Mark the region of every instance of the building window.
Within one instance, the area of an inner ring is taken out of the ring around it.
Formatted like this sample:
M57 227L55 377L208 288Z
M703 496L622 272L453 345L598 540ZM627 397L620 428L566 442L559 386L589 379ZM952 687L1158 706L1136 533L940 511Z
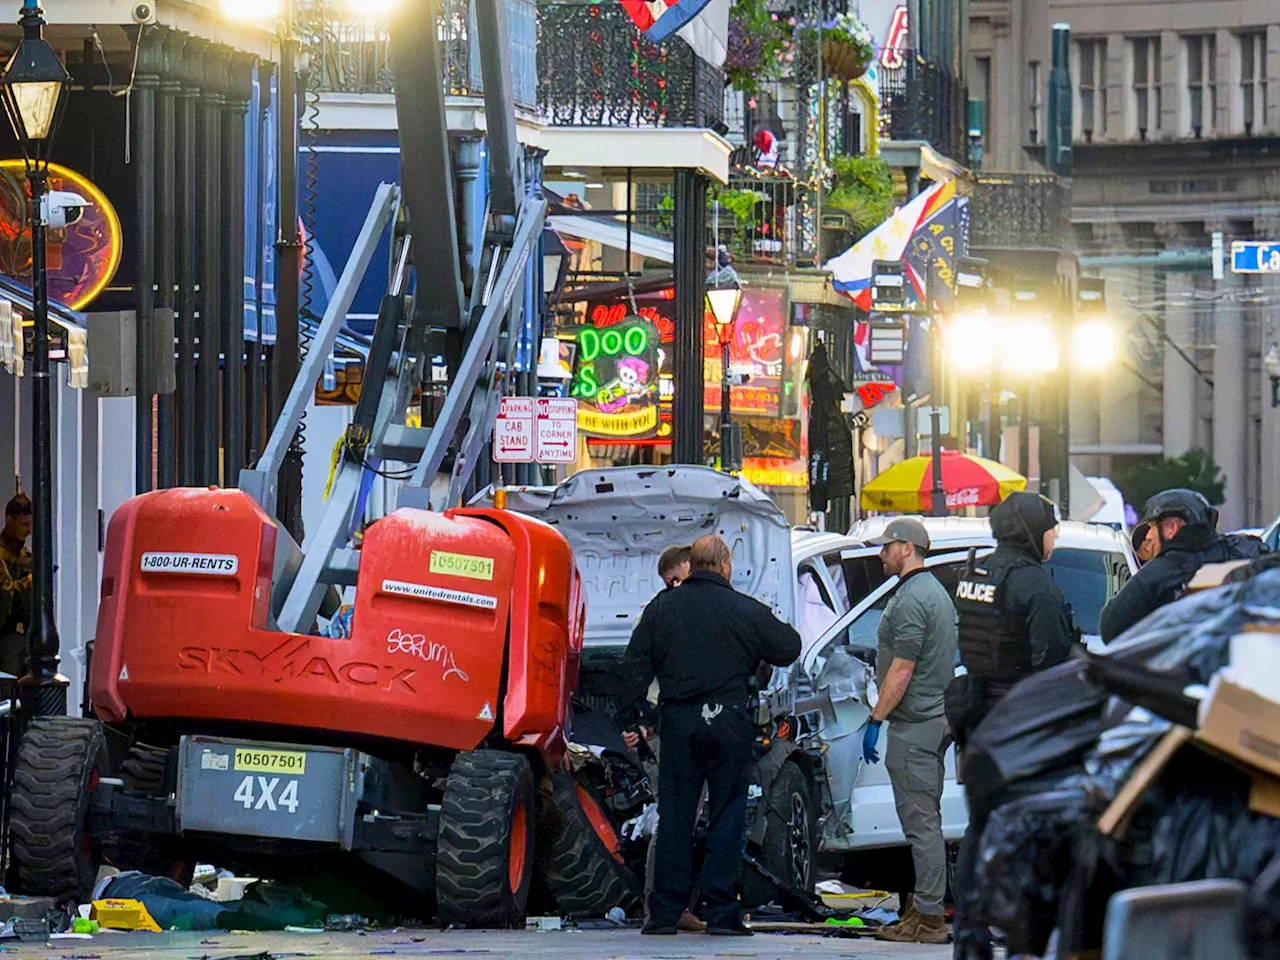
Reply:
M1080 133L1086 143L1092 143L1095 135L1105 138L1107 131L1107 67L1105 39L1088 39L1077 43L1080 111Z
M1216 39L1214 35L1196 35L1185 38L1190 125L1192 134L1199 140L1206 132L1213 132L1216 106Z
M1042 129L1043 89L1041 63L1037 61L1031 61L1028 65L1030 123L1029 143L1033 145L1040 143L1040 138Z
M1243 130L1246 135L1252 135L1255 130L1264 127L1267 108L1267 88L1265 76L1266 33L1259 31L1239 35L1241 72L1240 84L1242 105Z
M1141 140L1146 141L1150 132L1161 129L1161 45L1159 37L1140 37L1132 39L1133 65L1133 88L1138 135Z

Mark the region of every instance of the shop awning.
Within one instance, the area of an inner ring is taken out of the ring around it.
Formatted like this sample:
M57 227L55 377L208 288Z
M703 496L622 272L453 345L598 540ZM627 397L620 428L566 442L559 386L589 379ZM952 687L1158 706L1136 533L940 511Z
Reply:
M624 251L628 249L628 233L626 225L615 220L576 215L552 215L547 218L548 224L559 233L599 243L605 246ZM638 231L632 227L630 234L630 249L632 253L665 263L674 263L673 242Z

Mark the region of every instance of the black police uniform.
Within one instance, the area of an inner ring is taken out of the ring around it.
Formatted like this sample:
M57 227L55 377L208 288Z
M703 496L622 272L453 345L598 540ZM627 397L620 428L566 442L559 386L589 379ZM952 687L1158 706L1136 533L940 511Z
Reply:
M1159 554L1140 569L1102 610L1099 623L1101 638L1108 643L1156 610L1180 597L1195 574L1205 564L1257 558L1266 548L1259 538L1239 535L1222 535L1207 524L1187 524L1164 544Z
M654 928L673 928L688 903L692 881L693 835L704 781L709 789L709 825L704 862L698 885L707 904L704 919L710 928L738 928L742 922L735 887L741 868L746 815L747 773L755 737L748 702L750 680L762 660L777 667L793 663L802 650L799 634L758 601L735 591L719 573L696 570L679 588L661 592L647 606L634 631L623 663L625 710L642 697L656 676L659 686L659 730L662 746L659 758L657 873L649 903L650 923Z
M961 746L994 705L1021 679L1066 660L1078 641L1065 596L1043 566L1043 534L1058 523L1052 503L1030 493L1014 493L992 512L991 522L998 549L962 577L956 591L960 659L968 673L955 679L947 689L947 713L954 737ZM985 928L973 929L966 924L966 897L974 884L977 850L991 808L969 795L969 822L960 848L955 879L956 894L955 955L960 958L990 957L989 935Z

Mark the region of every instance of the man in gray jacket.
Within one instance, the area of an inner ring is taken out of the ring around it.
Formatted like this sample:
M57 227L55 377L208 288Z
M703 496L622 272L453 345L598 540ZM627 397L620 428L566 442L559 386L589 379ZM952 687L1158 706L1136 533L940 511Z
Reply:
M940 944L949 942L943 903L946 890L946 856L940 808L944 777L944 756L950 738L944 711L944 692L953 675L957 651L956 609L948 592L923 564L931 542L925 527L917 518L901 517L890 522L881 537L871 542L882 546L881 559L886 574L901 578L879 622L876 674L879 697L864 732L864 762L878 763L877 743L882 722L890 721L885 759L902 828L911 847L916 879L913 903L903 906L899 924L879 930L880 940Z

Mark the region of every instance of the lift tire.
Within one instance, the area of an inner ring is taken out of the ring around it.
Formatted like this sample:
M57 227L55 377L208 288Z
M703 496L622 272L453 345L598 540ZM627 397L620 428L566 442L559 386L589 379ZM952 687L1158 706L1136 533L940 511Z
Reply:
M766 827L761 850L756 854L760 864L780 880L806 892L812 892L814 885L814 859L817 849L817 822L812 790L807 776L795 762L783 763L765 796ZM749 909L761 906L776 898L775 886L748 865L744 865L741 879L743 906Z
M105 739L99 722L87 719L61 717L33 719L20 740L11 793L10 825L13 861L22 894L51 897L60 902L82 903L91 894L100 864L96 844L85 834L86 819L92 791L109 764Z
M551 833L541 867L542 880L564 916L601 918L615 906L626 910L639 902L643 885L621 856L619 840L611 822L592 794L567 773L557 772L552 774L548 824Z
M522 928L533 877L535 826L535 783L528 760L518 754L487 750L460 753L453 761L442 798L434 869L440 927Z

